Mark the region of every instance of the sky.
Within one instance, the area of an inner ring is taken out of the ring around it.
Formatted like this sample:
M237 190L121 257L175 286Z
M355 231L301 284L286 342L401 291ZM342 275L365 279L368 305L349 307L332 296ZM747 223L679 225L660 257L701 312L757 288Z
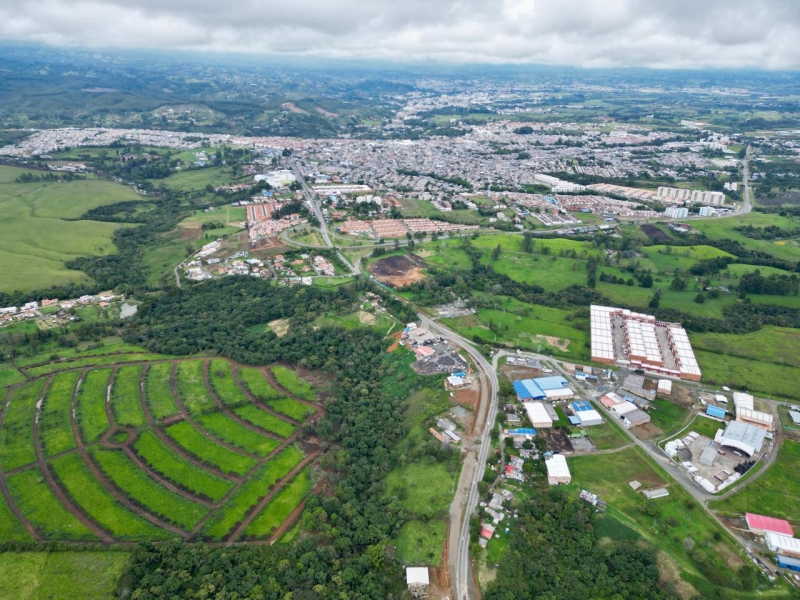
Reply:
M800 71L800 0L197 0L0 0L0 40L79 47L152 49L279 54L332 58L379 59L405 62L528 63L593 67L712 68L750 68Z

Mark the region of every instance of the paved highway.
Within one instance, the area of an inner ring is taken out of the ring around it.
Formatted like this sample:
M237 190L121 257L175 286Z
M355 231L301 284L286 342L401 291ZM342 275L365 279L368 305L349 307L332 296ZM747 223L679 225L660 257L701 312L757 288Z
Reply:
M467 353L480 373L482 398L481 411L476 417L476 428L479 432L480 437L469 450L465 459L451 511L449 555L451 579L456 599L477 598L477 592L472 584L473 580L470 574L470 517L477 507L479 496L477 482L482 479L490 446L491 431L497 415L499 392L499 383L497 372L483 355L466 339L446 327L435 322L423 315L418 315L423 326L445 338L451 344L460 348ZM453 541L457 541L454 548Z

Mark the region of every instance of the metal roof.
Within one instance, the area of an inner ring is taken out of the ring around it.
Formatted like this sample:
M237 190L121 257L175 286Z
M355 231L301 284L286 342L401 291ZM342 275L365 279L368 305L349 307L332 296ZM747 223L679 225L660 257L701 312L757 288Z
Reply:
M406 570L407 585L429 585L429 572L427 567L408 567Z
M592 410L592 406L586 401L582 400L577 400L569 404L575 412L585 411Z
M720 439L720 444L737 448L751 455L761 450L766 433L766 431L758 427L743 422L733 421L728 424Z
M750 513L746 513L745 518L749 528L777 533L782 535L793 536L794 534L791 524L786 520Z
M706 411L708 415L719 418L724 418L726 413L725 409L723 408L711 405L708 405Z

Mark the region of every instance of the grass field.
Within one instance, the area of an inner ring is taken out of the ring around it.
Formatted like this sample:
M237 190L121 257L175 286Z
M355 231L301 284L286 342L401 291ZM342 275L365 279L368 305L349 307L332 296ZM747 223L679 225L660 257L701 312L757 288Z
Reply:
M93 476L79 455L71 454L54 459L51 463L54 470L67 492L73 499L92 519L118 539L136 541L164 539L171 537L169 533L155 526L121 506L114 498Z
M631 448L612 454L571 457L568 462L573 478L572 483L566 487L577 495L582 488L597 494L608 503L608 516L636 532L673 557L681 570L689 575L694 585L703 588L698 590L702 593L711 586L707 578L709 574L724 585L734 579L736 568L745 564L738 555L732 542L722 528L706 514L692 497L678 485L674 483L651 462L639 448ZM644 490L668 485L670 496L650 503L629 487L628 482L635 479L642 483Z
M303 458L302 452L295 446L289 446L273 459L263 466L235 492L222 509L210 517L203 531L203 535L216 539L223 539L235 525L244 519L250 509L258 503L259 499L267 495L276 482L288 474Z
M301 403L291 398L279 398L266 401L266 404L278 413L285 415L297 421L301 421L314 412L312 409Z
M442 552L444 547L447 528L446 523L438 518L427 522L416 520L411 520L404 525L393 541L396 549L396 558L405 565L413 565L424 564L439 567ZM492 540L494 544L498 540Z
M219 413L210 413L197 417L197 424L217 438L252 454L266 456L279 445L278 441L264 436L248 428L226 415Z
M710 507L722 514L731 515L747 512L754 512L792 521L796 528L800 523L800 503L786 500L796 498L800 492L800 482L796 474L800 468L800 442L785 440L775 463L763 474L759 478L757 483L746 487L727 499L710 503Z
M6 501L4 496L0 495L0 538L4 540L15 541L31 541L34 539L22 524L15 516L12 512Z
M638 532L611 516L605 516L595 520L594 526L595 528L595 536L599 539L604 538L608 538L614 541L637 541L642 537Z
M233 412L238 416L246 421L255 425L265 430L286 438L290 436L296 431L296 427L285 421L251 404L233 409Z
M36 461L36 455L33 440L33 433L32 426L35 413L35 406L45 385L45 380L39 380L24 385L14 390L7 408L0 433L0 465L5 472Z
M146 374L145 389L145 394L149 409L155 418L159 420L179 413L173 397L170 382L170 375L172 367L172 363L158 363L150 366Z
M107 391L111 370L107 369L90 370L80 385L76 400L76 416L84 442L91 443L97 441L108 430L109 424L105 409Z
M652 404L652 409L648 411L651 417L651 423L663 431L663 436L669 436L673 432L681 428L688 417L690 411L686 408L672 402L666 399L658 397Z
M230 407L238 406L249 404L249 400L238 387L232 373L231 365L228 361L221 359L213 359L209 365L208 370L210 382L216 394L224 405Z
M191 415L198 415L216 410L216 405L213 400L209 395L204 383L202 374L203 364L201 360L194 361L186 361L178 363L176 374L177 384L177 389L181 402Z
M612 422L608 416L604 415L603 424L586 428L587 433L589 438L598 450L604 450L618 448L632 442L622 431L619 426Z
M7 481L13 499L17 506L34 528L44 539L75 540L95 540L95 536L73 515L67 511L56 497L44 479L41 472L38 468L17 473L9 477Z
M695 354L703 374L703 380L708 383L727 386L769 396L776 396L795 399L800 399L800 390L795 383L800 380L800 370L796 367L777 364L715 353L695 349Z
M149 477L132 462L122 451L93 449L92 456L109 479L115 483L118 488L122 489L127 497L153 514L185 530L191 530L208 511L206 507L191 501L165 488Z
M282 394L269 385L269 383L260 369L249 367L241 367L240 372L241 380L253 396L263 401L281 398Z
M0 597L6 600L113 600L118 597L115 591L116 585L124 570L130 556L125 552L98 551L94 552L68 552L14 552L0 553Z
M151 431L145 431L136 441L134 445L137 454L151 468L175 484L193 493L209 499L214 502L218 502L233 486L232 482L200 469L182 457L176 454Z
M39 433L45 455L51 455L66 451L76 447L76 442L74 438L71 426L71 402L73 393L80 376L79 371L61 373L55 376L46 394L44 403L40 411L39 424Z
M256 465L256 460L233 451L209 439L187 422L181 422L167 428L166 432L185 450L199 459L227 473L235 475L243 475Z
M2 388L24 381L24 376L9 363L4 362L0 364L0 388Z
M0 292L41 288L88 280L83 273L66 269L65 262L80 256L106 255L117 251L110 238L120 224L92 221L66 221L62 218L77 218L90 208L125 200L138 200L142 198L128 187L111 182L92 179L62 183L53 182L15 183L14 179L25 170L0 165L0 227L4 233L0 242Z
M400 501L404 508L418 518L427 519L435 517L440 510L446 510L451 500L455 477L453 473L448 472L446 465L442 463L427 464L420 462L407 464L402 470L396 469L389 473L386 481L387 495L402 498Z
M279 365L272 368L272 371L278 383L289 392L301 398L309 401L313 401L315 397L314 391L311 385L299 377L297 373L285 367Z
M119 368L115 375L110 398L113 414L117 425L121 426L140 427L146 423L146 418L141 405L139 393L142 366L129 366Z
M283 523L311 490L311 483L308 469L304 469L294 477L294 479L278 492L267 505L254 519L245 530L244 535L261 538L271 535Z

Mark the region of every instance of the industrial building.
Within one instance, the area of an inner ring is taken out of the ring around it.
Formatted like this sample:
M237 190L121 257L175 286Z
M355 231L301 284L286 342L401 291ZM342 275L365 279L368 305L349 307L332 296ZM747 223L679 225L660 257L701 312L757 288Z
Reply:
M526 402L524 405L528 416L534 428L549 428L553 426L553 422L551 418L548 414L544 406L541 402Z
M623 422L627 428L629 428L649 423L651 419L649 414L641 410L637 409L627 413L622 418Z
M767 531L765 534L765 542L770 551L776 552L780 555L795 558L800 558L800 540L786 535L782 535Z
M513 383L514 389L520 401L535 400L568 400L574 398L574 392L569 386L568 381L562 377L558 376L551 376L534 379L518 380Z
M701 380L701 373L685 329L680 324L656 321L654 316L618 308L592 305L590 310L591 332L591 357L594 361L606 364L617 364L634 369L639 368L664 375L697 381Z
M737 410L736 421L747 423L771 432L774 428L773 421L773 415L768 413L743 408L742 410Z
M545 458L545 462L548 478L548 483L551 485L567 484L571 483L571 476L565 456L560 454L556 454L549 457Z
M762 536L769 532L791 537L795 534L791 525L788 521L771 517L749 513L745 513L745 519L749 530L756 535Z
M720 419L724 419L726 414L726 410L724 408L712 405L708 405L706 409L706 413L708 416Z
M783 556L779 555L775 557L776 563L778 567L785 568L794 571L800 572L800 559Z
M670 395L672 391L672 381L668 379L659 379L657 386L657 393L661 395Z
M620 417L637 410L636 405L628 401L624 400L623 401L611 407L611 410Z
M761 451L766 433L764 429L745 423L737 421L730 422L722 433L718 433L715 439L720 445L740 450L749 456L752 456Z
M579 420L579 425L583 427L602 424L602 417L587 401L576 401L569 404L574 416Z

